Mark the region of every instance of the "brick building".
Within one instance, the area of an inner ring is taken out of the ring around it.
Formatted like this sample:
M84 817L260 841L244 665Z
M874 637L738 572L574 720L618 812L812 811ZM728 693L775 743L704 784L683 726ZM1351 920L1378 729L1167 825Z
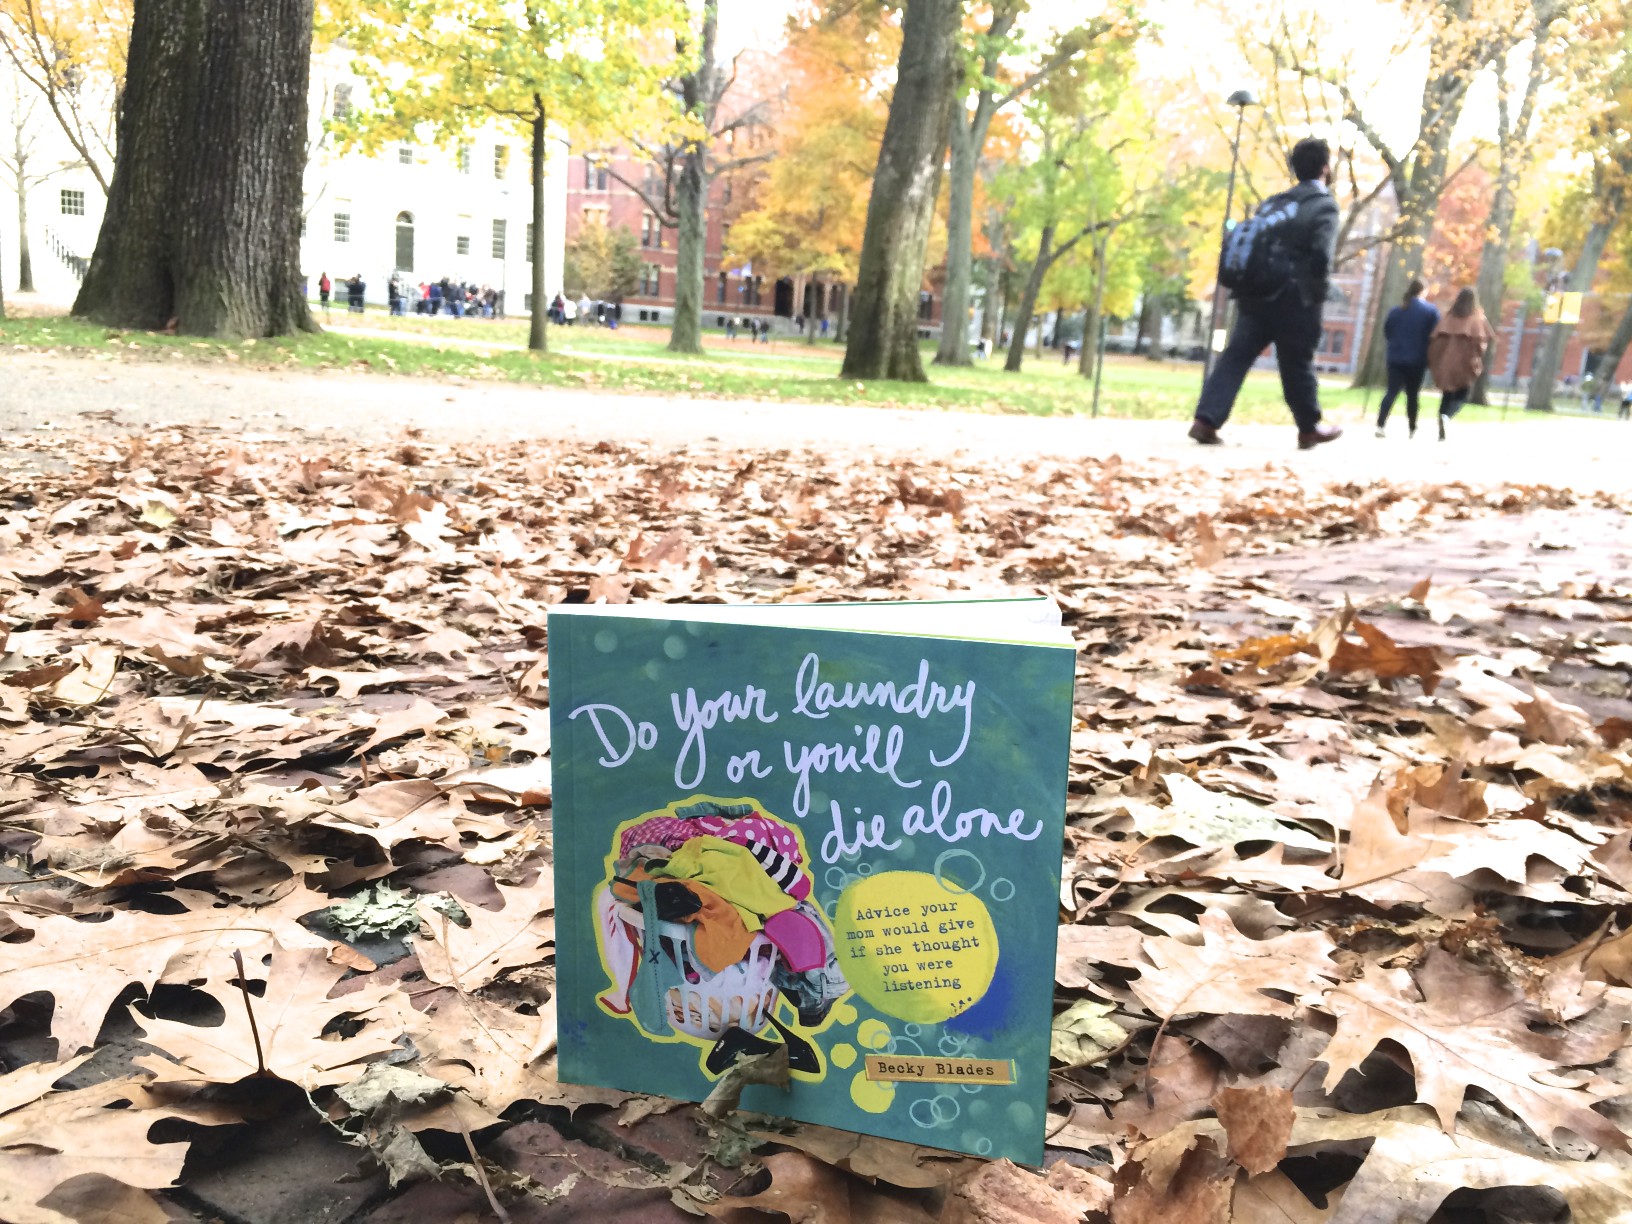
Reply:
M620 150L611 153L577 152L568 160L566 196L566 241L569 245L586 223L624 229L635 237L643 269L637 288L623 303L623 321L664 324L672 322L676 287L677 231L663 225L643 196L660 197L662 190L661 167ZM716 177L711 183L705 211L704 328L723 329L728 318L769 320L776 330L793 331L796 316L819 321L824 315L836 326L851 286L808 282L798 302L796 280L779 269L727 260L730 224L748 202L748 170ZM928 339L940 335L940 268L928 275L920 296L920 335ZM754 151L766 137L758 127L749 126L739 143Z

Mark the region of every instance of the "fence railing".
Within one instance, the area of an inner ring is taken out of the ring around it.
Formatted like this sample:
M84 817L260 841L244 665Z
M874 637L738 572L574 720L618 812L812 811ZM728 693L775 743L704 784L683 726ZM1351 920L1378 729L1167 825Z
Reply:
M77 280L83 281L89 266L89 259L74 252L55 230L48 226L44 230L47 245L53 254L70 270Z

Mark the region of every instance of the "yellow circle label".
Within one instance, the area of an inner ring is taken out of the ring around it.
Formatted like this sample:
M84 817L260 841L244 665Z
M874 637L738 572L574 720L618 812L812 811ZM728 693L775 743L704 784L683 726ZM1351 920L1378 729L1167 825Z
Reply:
M997 936L988 909L977 895L943 884L930 872L892 871L865 878L848 887L840 897L834 924L839 964L854 990L880 1013L907 1021L928 1024L949 1020L978 1002L992 982L998 958Z

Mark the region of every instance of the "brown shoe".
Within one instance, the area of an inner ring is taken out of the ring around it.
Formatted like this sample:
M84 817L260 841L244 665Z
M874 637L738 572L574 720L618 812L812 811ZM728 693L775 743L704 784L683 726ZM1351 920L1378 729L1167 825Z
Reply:
M1314 429L1299 431L1298 444L1300 450L1309 450L1321 444L1336 440L1342 433L1341 427L1328 424L1317 424Z
M1224 444L1216 428L1198 418L1193 423L1187 435L1199 444L1212 446Z

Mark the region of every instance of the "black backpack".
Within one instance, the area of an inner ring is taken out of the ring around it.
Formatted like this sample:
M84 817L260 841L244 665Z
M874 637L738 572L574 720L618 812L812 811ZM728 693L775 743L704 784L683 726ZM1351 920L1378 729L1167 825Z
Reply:
M1238 297L1275 298L1292 283L1295 273L1294 260L1288 244L1289 223L1298 215L1300 203L1282 193L1265 200L1253 216L1235 225L1226 237L1219 266L1219 282Z

